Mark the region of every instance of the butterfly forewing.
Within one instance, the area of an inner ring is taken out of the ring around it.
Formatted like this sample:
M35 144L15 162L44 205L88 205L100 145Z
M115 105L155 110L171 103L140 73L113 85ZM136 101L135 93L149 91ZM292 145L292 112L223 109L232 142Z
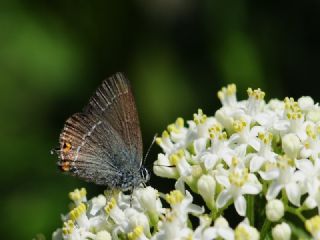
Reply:
M105 80L92 97L82 113L76 113L67 120L60 136L60 159L59 164L63 171L67 171L88 181L111 187L120 187L119 184L124 181L130 181L130 178L123 180L124 176L135 174L139 172L142 156L142 143L138 117L132 92L129 83L122 74L119 73Z
M135 102L130 85L130 84L123 74L118 73L105 80L95 93L90 100L88 105L84 110L84 112L90 115L100 116L113 127L113 129L120 134L129 151L135 158L130 159L141 163L142 155L142 141L139 121L136 108Z

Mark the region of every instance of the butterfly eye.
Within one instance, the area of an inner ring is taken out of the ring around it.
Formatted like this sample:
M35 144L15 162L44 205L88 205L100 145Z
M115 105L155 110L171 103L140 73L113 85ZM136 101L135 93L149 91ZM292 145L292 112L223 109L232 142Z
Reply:
M63 145L63 150L64 152L68 152L71 148L71 144L67 142L66 141Z

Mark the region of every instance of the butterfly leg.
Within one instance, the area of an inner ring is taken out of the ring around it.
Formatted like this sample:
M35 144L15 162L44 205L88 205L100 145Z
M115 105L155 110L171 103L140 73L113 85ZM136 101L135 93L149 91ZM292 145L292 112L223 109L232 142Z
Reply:
M133 186L130 190L130 207L132 207L133 195L134 188Z

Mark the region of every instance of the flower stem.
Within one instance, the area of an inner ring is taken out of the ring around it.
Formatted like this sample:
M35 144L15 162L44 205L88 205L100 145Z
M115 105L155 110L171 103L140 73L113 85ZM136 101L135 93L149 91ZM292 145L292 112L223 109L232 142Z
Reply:
M265 239L266 236L269 230L271 223L267 218L266 218L263 224L260 234L260 239Z
M286 211L292 214L297 216L303 223L307 220L306 219L301 212L300 208L294 208L287 206L285 207Z
M247 216L251 226L254 226L254 220L255 222L254 215L254 210L255 212L254 205L254 196L248 195L247 198L247 212L246 214Z

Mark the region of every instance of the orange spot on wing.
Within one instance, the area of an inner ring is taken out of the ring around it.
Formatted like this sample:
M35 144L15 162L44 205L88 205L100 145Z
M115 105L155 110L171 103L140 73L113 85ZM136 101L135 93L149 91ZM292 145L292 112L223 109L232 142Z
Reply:
M70 170L70 162L68 161L64 161L60 167L62 171L67 172Z
M65 153L69 151L71 149L72 145L70 143L66 142L63 144L63 152L65 152Z

